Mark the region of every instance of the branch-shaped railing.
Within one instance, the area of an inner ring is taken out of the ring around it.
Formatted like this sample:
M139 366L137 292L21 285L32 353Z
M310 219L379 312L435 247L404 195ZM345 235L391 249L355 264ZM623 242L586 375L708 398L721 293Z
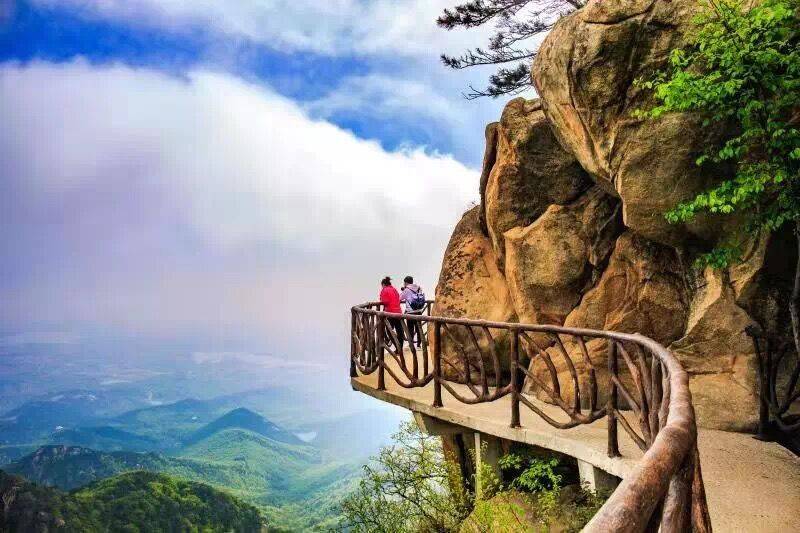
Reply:
M793 339L783 339L779 342L771 342L770 338L754 326L750 326L745 331L752 339L759 363L760 401L760 410L758 436L763 439L770 440L770 433L777 432L782 441L787 439L790 445L797 454L798 441L800 441L800 402L800 357ZM781 376L786 376L786 381L781 383Z
M350 375L355 377L377 373L377 389L386 390L386 375L403 388L433 386L433 407L443 407L443 390L462 404L488 403L510 395L510 426L521 427L520 409L527 408L556 428L566 429L607 419L608 456L619 457L618 430L620 426L644 453L633 472L625 478L584 530L594 532L620 531L705 532L711 530L696 443L696 424L686 373L678 361L665 347L642 335L555 326L497 322L432 316L433 301L418 314L394 314L384 312L380 303L373 302L352 307ZM546 408L537 398L556 408ZM409 342L416 335L420 343Z

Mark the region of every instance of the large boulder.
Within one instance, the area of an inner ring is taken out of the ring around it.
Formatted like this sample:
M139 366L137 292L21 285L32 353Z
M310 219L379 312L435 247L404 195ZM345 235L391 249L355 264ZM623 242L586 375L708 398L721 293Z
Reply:
M493 151L487 146L483 174L487 178L483 185L484 211L487 232L495 251L500 269L504 267L505 256L504 233L515 227L524 227L530 225L552 204L566 204L572 201L592 185L591 180L573 157L562 149L555 138L545 117L539 100L527 100L516 97L505 106L500 122L487 128L487 143L493 141L497 144Z
M687 320L688 298L680 260L674 249L652 242L628 231L618 238L608 264L596 286L586 293L579 305L567 316L564 326L644 334L666 345L682 336Z
M687 322L688 304L682 267L674 249L647 240L628 230L617 239L607 265L596 285L589 290L564 321L564 326L591 329L644 334L666 345L682 336ZM588 366L580 346L572 336L562 335L564 351L558 345L547 349L558 379L563 398L569 402L574 398L574 386L565 354L577 369L582 405L589 406ZM598 384L598 399L601 405L606 401L609 385L607 341L594 338L586 343L587 353L592 364ZM539 380L552 387L550 370L541 358L532 358L530 370ZM536 393L542 400L550 400L528 379L524 390ZM622 364L620 368L625 381L629 382L625 368Z
M598 187L594 187L569 205L551 205L532 225L510 229L504 234L506 251L505 274L514 308L521 322L539 324L563 324L566 317L578 303L584 291L590 287L597 269L610 252L617 229L618 202Z
M727 281L724 274L708 268L704 274L704 285L697 292L691 304L691 308L685 335L670 345L670 349L679 359L690 376L690 386L699 426L738 431L755 429L758 419L758 365L753 343L745 331L747 327L756 325L746 311L737 304L735 291Z
M446 250L436 291L434 315L455 318L478 318L493 321L516 322L516 316L505 280L497 265L495 254L490 241L481 230L479 217L480 207L475 207L466 213L456 227ZM477 370L478 358L482 359L491 377L494 378L494 365L490 357L490 342L482 332L476 332L480 348L475 346L470 332L464 326L451 326L443 333L441 341L442 373L447 380L463 381L464 366L462 362L462 356L467 358L473 371ZM498 347L507 345L507 334L497 334L494 341ZM508 370L508 357L501 357L503 363L502 372Z
M700 5L694 0L635 0L624 2L590 0L584 8L560 20L544 41L534 62L532 77L543 104L543 109L559 140L606 191L622 198L624 224L644 237L666 244L702 243L715 240L723 231L719 218L699 218L688 226L669 225L663 214L679 203L692 198L716 180L715 171L698 168L694 162L717 133L711 128L701 126L701 118L689 113L673 113L656 120L637 119L633 112L651 106L651 93L634 85L636 79L648 76L665 65L670 50L685 45L692 26L690 21Z

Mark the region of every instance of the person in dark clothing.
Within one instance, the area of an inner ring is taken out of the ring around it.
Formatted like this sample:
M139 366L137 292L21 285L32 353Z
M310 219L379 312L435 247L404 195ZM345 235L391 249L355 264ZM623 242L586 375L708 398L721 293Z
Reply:
M405 276L402 290L400 293L400 301L405 304L405 314L422 315L425 309L426 303L426 298L420 286L415 284L412 276ZM422 323L414 320L407 320L408 329L411 336L410 343L414 343L416 338L416 346L420 348L423 337L422 332Z
M381 289L379 297L380 302L384 305L384 312L401 314L402 310L400 304L400 296L396 288L392 286L390 277L386 276L381 282ZM395 331L399 344L398 348L400 353L402 353L404 341L404 334L401 319L393 317L386 318Z

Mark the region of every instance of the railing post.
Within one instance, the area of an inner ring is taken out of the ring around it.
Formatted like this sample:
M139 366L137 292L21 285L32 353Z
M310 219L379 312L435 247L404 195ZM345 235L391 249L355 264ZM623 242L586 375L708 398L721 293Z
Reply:
M385 381L384 354L385 324L385 316L378 316L376 321L377 337L378 372L378 390L386 390Z
M511 332L511 347L510 345L511 355L510 369L511 377L511 395L512 393L511 407L512 411L511 416L511 428L517 428L521 426L520 417L520 402L519 398L520 394L519 349L519 344L518 331L514 328Z
M437 321L434 322L433 339L433 371L434 375L433 379L434 383L434 394L433 407L442 407L441 366L441 323Z
M351 312L351 342L350 365L350 377L354 378L358 376L357 371L355 360L357 353L357 348L355 339L357 319L356 311L353 309Z
M618 375L617 352L616 341L609 339L608 354L608 363L610 390L609 396L606 407L608 427L608 440L607 453L609 457L619 457L620 455L618 444L616 411L618 407L618 394L617 387L611 377Z

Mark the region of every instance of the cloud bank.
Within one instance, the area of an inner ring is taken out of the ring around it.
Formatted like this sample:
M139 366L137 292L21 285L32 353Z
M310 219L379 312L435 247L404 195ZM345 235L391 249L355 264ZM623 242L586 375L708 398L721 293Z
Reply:
M0 317L5 324L91 322L161 335L184 333L208 337L257 339L270 349L283 349L301 338L309 348L334 341L337 354L346 342L348 309L352 303L374 297L381 276L416 273L431 294L441 255L454 222L477 196L477 173L448 156L413 148L389 152L325 121L312 118L296 104L270 91L225 74L197 70L182 78L121 66L98 67L76 61L64 64L4 64L0 69L0 157L4 169L0 179L0 264L0 297L5 302Z

